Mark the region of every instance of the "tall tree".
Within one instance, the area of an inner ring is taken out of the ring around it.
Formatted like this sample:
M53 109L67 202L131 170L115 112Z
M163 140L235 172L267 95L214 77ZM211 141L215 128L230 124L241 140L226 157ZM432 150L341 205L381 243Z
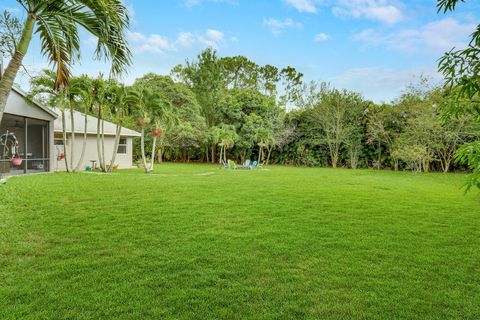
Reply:
M222 125L219 127L215 127L216 132L215 135L218 140L218 144L221 148L220 155L220 159L227 163L227 151L233 147L238 138L234 125Z
M132 94L131 89L122 84L113 84L110 90L110 97L109 101L110 109L110 119L113 120L116 126L114 147L112 153L110 163L107 167L107 171L111 172L114 168L118 150L119 143L121 136L122 129L129 110L135 103L135 99Z
M46 98L50 106L56 108L60 111L62 126L62 137L64 149L63 152L63 156L65 163L65 168L67 172L74 171L73 159L74 153L73 149L74 147L74 127L72 122L70 132L71 142L69 151L67 148L67 123L66 114L67 110L70 110L71 116L73 111L70 109L74 107L73 102L73 94L68 86L62 86L55 90L52 89L56 80L56 74L53 72L48 70L44 70L41 75L32 78L30 82L32 87L32 89L29 95L29 99L33 100L36 99Z
M445 83L448 88L453 89L459 99L466 98L470 100L469 108L465 109L461 109L465 104L460 103L453 106L453 109L459 109L463 112L470 113L480 122L480 103L478 100L480 92L480 23L474 31L471 36L470 42L466 48L460 49L453 48L442 57L439 61L439 71L444 75ZM468 189L472 186L476 186L480 188L480 166L475 166L480 162L480 158L474 159L476 157L480 157L480 143L472 143L460 148L456 156L456 159L473 170L473 174L469 180ZM437 5L438 11L445 13L455 10L457 5L465 0L438 0Z
M319 96L319 103L315 105L312 111L312 118L325 135L324 142L329 151L330 161L333 168L336 168L339 162L341 147L346 143L349 136L351 134L349 129L352 119L358 119L356 113L362 112L363 99L359 94L345 90L341 91L336 89L330 89L325 83L320 87ZM357 122L355 125L359 125Z
M220 59L220 63L222 66L224 73L224 77L227 88L235 88L256 89L258 88L259 74L259 66L254 62L243 56L235 56L233 57L224 57Z
M137 124L141 131L141 155L146 174L147 173L152 173L154 169L156 142L161 133L160 128L161 123L174 120L166 118L173 117L170 104L166 103L167 100L162 96L162 92L160 92L142 82L133 85L132 98L136 107ZM147 162L147 155L145 147L146 142L145 140L146 132L150 129L153 138L152 145L152 149L150 163Z
M79 109L77 109L83 113L84 121L84 127L82 147L80 157L78 162L74 170L76 171L80 170L81 167L84 162L87 144L88 124L88 114L93 111L94 100L95 100L93 89L93 81L89 76L84 75L76 79L76 84L74 90L78 98Z
M210 47L200 53L196 62L187 62L185 66L178 66L174 68L173 73L176 77L182 80L190 86L195 95L200 106L208 128L211 128L219 123L220 117L220 113L219 104L225 92L225 81L224 77L225 73L215 50ZM212 143L210 146L212 156L211 160L214 164L216 156L216 144Z
M165 148L168 145L172 150L176 150L181 153L183 158L188 160L191 150L205 144L207 127L194 93L189 87L182 83L175 83L169 76L165 76L153 74L147 74L136 80L135 85L139 85L146 86L157 92L161 93L159 97L162 101L162 105L168 106L167 111L158 120L155 130L159 130L156 142L158 145L158 152L157 157L158 163L162 161Z
M477 25L476 30L472 33L470 41L467 47L462 49L453 48L442 57L439 61L439 70L444 76L446 81L446 85L450 87L459 87L458 94L462 97L472 98L478 96L480 89L480 25ZM464 2L464 0L437 0L437 7L439 12L447 13L449 11L454 11L459 2ZM480 115L480 108L476 108L476 112Z

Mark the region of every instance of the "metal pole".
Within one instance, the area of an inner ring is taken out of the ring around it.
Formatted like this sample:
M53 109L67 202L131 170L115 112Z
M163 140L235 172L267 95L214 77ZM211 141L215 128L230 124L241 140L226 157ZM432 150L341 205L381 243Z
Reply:
M24 133L25 137L24 146L24 156L25 160L24 167L24 172L26 175L27 171L28 153L27 147L28 137L28 131L27 127L28 125L28 121L26 117L24 119L24 126L25 124Z
M0 52L0 79L2 78L3 74L3 54L4 53Z

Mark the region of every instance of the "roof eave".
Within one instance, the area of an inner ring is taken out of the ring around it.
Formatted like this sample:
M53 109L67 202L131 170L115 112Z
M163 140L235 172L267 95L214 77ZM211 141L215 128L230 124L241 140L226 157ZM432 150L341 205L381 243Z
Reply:
M58 118L58 114L53 111L47 107L42 105L39 103L38 102L27 99L27 93L25 92L21 89L17 87L13 86L12 89L14 91L18 94L22 96L26 101L30 101L36 106L49 114L56 119Z

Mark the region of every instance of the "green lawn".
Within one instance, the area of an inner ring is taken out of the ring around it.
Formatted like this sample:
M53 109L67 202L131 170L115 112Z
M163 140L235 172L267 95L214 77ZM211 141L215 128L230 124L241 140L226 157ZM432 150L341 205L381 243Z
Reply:
M428 319L480 319L480 194L476 191L464 196L460 188L465 179L464 175L424 174L414 176L409 173L273 167L264 171L221 171L218 166L162 164L156 167L156 175L143 175L140 170L125 170L112 175L90 174L53 174L13 178L0 189L0 319L340 319Z

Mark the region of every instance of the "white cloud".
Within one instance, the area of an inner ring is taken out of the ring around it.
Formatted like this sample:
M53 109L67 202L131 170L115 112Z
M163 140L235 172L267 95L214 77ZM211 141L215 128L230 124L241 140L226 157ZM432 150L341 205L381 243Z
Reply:
M233 5L237 5L239 3L235 0L187 0L184 2L186 7L191 8L199 5L203 3L204 2L221 3L225 3Z
M167 38L163 36L157 34L145 35L141 33L137 32L131 32L128 34L128 38L132 46L134 51L141 53L148 53L161 54L167 51L171 51L175 50L174 44Z
M200 4L201 2L201 0L187 0L186 2L185 0L185 5L188 7L192 7Z
M389 101L397 97L409 84L417 82L421 75L430 79L434 82L440 82L442 79L441 75L436 71L436 67L433 65L417 68L400 70L379 66L349 69L336 76L329 79L335 86L347 88L357 91L363 94L366 98L374 100L376 102Z
M195 40L195 36L190 32L182 32L178 34L176 41L177 44L183 47L190 47L194 44Z
M82 39L82 42L87 46L91 48L96 46L98 42L98 38L94 36L91 35L87 35L89 36L85 39Z
M311 0L285 0L285 2L296 9L300 12L313 13L317 13L317 9L315 3Z
M278 35L286 29L295 28L300 28L302 27L301 23L296 22L290 18L287 18L283 20L279 20L274 18L270 18L268 19L264 19L264 25L268 26L271 30L274 35Z
M223 41L224 43L224 36L223 32L216 30L212 29L208 29L204 34L196 35L196 42L200 44L201 46L205 47L209 47L218 48Z
M211 39L212 41L219 42L223 41L224 37L224 34L220 31L212 29L207 29L206 33L207 37Z
M409 53L421 52L440 53L449 50L454 47L461 47L465 45L465 41L476 26L474 23L462 23L452 18L445 19L429 23L415 29L403 29L395 32L384 34L373 29L366 29L354 35L353 40L361 41L371 46L381 46Z
M331 38L330 35L329 35L325 33L321 32L321 33L316 34L314 38L314 42L322 42L330 39Z
M20 9L16 7L3 7L3 10L7 11L12 14L18 14L20 13Z
M365 18L371 20L378 21L392 25L404 19L404 16L401 9L402 5L398 2L394 2L390 0L340 0L336 6L334 6L332 10L335 15L343 17Z
M212 29L208 29L201 33L181 32L177 35L176 39L172 40L164 36L156 34L145 35L145 34L138 32L132 32L128 33L128 40L134 52L140 53L163 54L178 50L178 47L188 48L196 45L202 47L211 47L218 48L222 43L226 42L224 33L218 30Z
M124 3L128 11L128 16L129 14L130 21L132 25L137 25L138 23L136 19L136 12L134 7L133 4L127 3L127 1L124 1Z
M212 29L208 29L204 32L200 33L182 32L178 34L177 38L175 42L178 45L182 47L191 47L195 45L199 45L203 47L210 47L219 48L220 45L225 42L225 37L224 33L218 30Z

